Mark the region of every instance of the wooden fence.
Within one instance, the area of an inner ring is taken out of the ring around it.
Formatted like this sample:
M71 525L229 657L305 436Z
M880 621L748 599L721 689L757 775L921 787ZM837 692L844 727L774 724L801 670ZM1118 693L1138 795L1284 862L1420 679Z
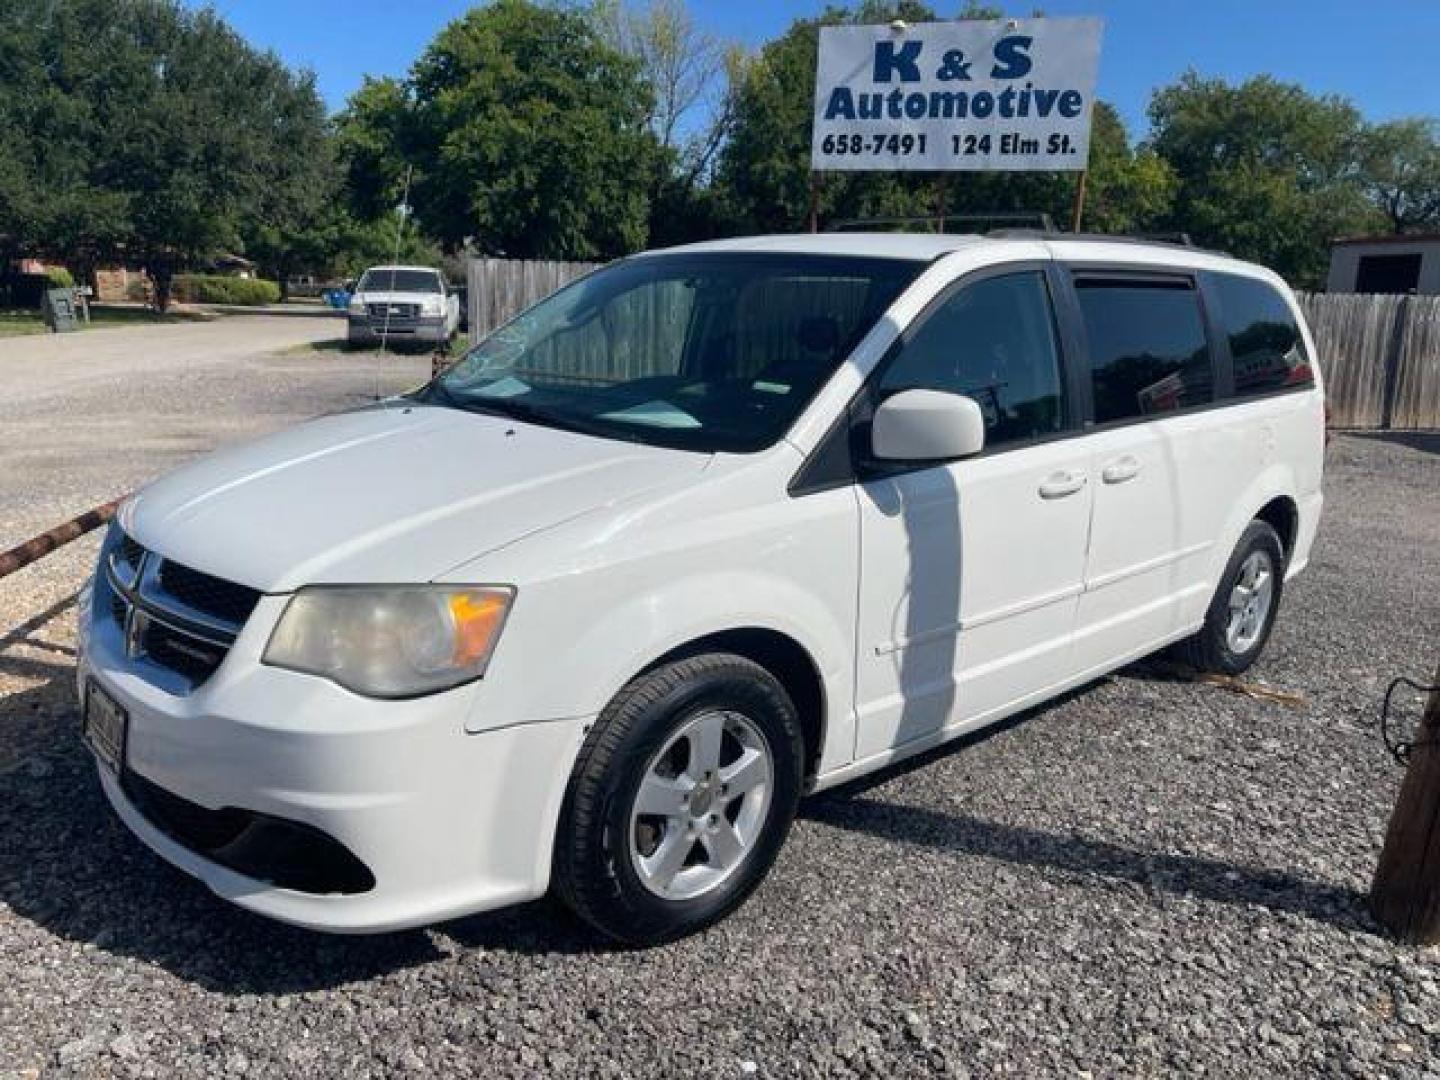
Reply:
M467 265L468 311L471 341L475 341L504 323L527 307L598 266L594 263L486 258L471 258Z
M1315 338L1335 428L1416 430L1440 429L1440 297L1355 294L1301 294L1300 301Z

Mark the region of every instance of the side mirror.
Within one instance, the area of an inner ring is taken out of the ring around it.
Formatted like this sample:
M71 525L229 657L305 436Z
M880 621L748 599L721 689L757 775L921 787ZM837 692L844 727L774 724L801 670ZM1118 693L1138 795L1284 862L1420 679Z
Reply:
M872 456L883 461L911 462L952 460L978 454L984 447L985 427L982 409L974 399L960 394L924 389L912 389L898 392L881 403L874 413L871 431Z

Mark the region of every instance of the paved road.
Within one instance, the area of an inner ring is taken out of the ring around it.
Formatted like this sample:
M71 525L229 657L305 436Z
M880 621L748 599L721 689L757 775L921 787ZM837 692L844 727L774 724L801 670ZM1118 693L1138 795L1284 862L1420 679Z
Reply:
M96 330L83 333L0 339L0 550L88 507L124 492L181 461L224 442L293 423L305 417L343 407L415 384L429 368L426 357L309 350L306 346L343 337L344 323L330 316L241 316L199 322Z

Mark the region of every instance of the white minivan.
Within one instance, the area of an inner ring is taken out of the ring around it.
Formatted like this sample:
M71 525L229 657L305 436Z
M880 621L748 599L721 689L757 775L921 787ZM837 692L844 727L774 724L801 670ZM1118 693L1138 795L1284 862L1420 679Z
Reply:
M662 941L710 924L741 904L771 868L804 793L830 787L984 726L1175 642L1202 668L1240 673L1264 648L1287 580L1305 566L1320 515L1324 417L1314 346L1290 289L1266 269L1181 246L1039 235L854 234L763 237L701 244L625 258L574 283L493 333L422 390L215 453L148 486L125 504L109 533L81 615L83 732L114 810L146 844L228 900L291 924L358 933L413 926L556 893L599 930L632 943Z

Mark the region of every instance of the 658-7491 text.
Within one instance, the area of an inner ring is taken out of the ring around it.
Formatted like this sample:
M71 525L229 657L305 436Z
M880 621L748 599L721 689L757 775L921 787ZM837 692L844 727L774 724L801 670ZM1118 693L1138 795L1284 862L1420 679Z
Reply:
M914 154L923 155L927 153L927 136L924 132L855 133L828 133L821 141L822 152L827 155L846 156L902 156ZM1038 137L1012 132L997 133L954 133L950 138L950 152L956 156L985 155L1036 155L1042 151L1042 142ZM1070 134L1063 132L1053 132L1044 140L1044 152L1051 155L1075 153Z

